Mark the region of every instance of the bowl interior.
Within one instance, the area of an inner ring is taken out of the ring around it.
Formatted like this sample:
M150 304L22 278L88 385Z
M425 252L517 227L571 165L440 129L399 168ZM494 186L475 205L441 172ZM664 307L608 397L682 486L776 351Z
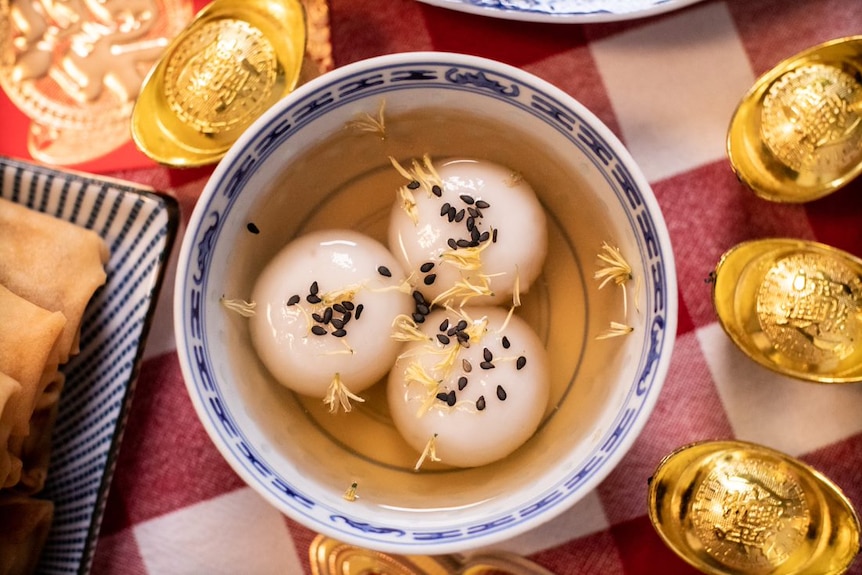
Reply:
M597 484L627 450L652 408L666 370L675 328L675 280L666 230L650 191L612 135L587 112L548 85L517 70L478 59L426 54L359 63L310 83L269 112L233 149L209 183L192 219L183 250L177 296L177 325L181 359L193 400L213 439L238 472L274 504L309 527L340 539L386 550L433 553L481 545L515 534L562 511ZM413 472L418 455L401 439L388 417L384 381L362 395L368 400L349 413L329 414L320 400L300 397L274 382L251 348L246 319L221 307L220 297L249 299L256 277L272 256L289 241L312 230L351 227L386 243L386 227L402 178L390 165L389 155L404 163L425 154L435 159L467 156L495 161L520 173L534 187L548 215L549 253L542 272L516 311L532 325L549 350L552 378L551 399L539 430L524 446L502 461L473 469L452 469L436 463ZM621 288L612 283L600 290L595 275L603 242L617 246L638 279L628 283L627 312ZM381 108L386 134L345 127L365 115L377 118ZM636 328L627 336L597 340L613 320ZM348 502L341 496L355 482L359 498Z

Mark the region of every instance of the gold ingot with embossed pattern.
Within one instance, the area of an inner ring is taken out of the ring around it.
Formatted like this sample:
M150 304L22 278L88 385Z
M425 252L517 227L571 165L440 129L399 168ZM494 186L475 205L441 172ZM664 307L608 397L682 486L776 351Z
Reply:
M862 381L862 260L844 251L816 242L795 239L772 238L743 242L727 251L719 260L713 278L713 302L720 324L736 345L747 355L760 364L776 372L799 379L819 383L845 383Z
M497 550L481 551L466 557L459 555L416 556L394 555L358 547L332 539L322 535L317 535L309 547L309 558L313 575L488 575L505 573L511 575L554 575L549 571L528 559L511 553Z
M858 176L862 170L862 42L862 35L833 40L813 47L783 61L759 78L737 107L729 127L727 138L727 151L731 166L741 181L762 198L773 201L799 203L814 200L836 191Z
M832 481L808 465L783 453L754 443L728 440L700 442L681 447L663 459L649 482L648 509L651 522L663 541L683 559L702 572L712 575L838 575L846 572L860 550L860 522L851 502Z
M200 166L218 161L251 123L297 85L302 71L307 39L305 11L301 0L216 0L200 12L183 32L172 42L159 62L150 71L132 114L131 128L134 141L145 154L160 163L178 167Z

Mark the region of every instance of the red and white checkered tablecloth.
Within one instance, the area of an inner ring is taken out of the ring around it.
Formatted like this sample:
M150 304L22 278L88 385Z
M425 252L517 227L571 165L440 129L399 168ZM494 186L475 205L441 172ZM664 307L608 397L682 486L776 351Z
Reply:
M624 141L650 181L667 220L678 266L680 309L678 338L668 379L647 427L617 469L591 494L554 521L502 545L560 574L638 575L695 573L662 544L646 517L647 479L663 455L694 440L734 437L761 443L798 457L830 476L857 504L862 504L862 385L819 386L782 378L756 365L735 348L715 320L706 278L723 252L740 241L767 236L789 236L817 240L862 256L862 180L825 199L804 205L777 205L758 199L738 182L730 170L723 145L732 110L755 78L782 59L815 44L838 37L862 33L862 3L858 0L707 0L661 16L618 23L567 25L515 22L452 11L409 0L329 0L335 66L386 53L416 50L454 51L479 55L514 64L559 86L592 110ZM118 461L93 568L93 573L152 574L298 574L310 572L308 548L315 534L277 512L238 478L221 458L196 417L183 383L174 346L170 308L173 283L169 268ZM152 167L111 172L115 176L144 183L176 195L187 219L210 172L209 168L184 171ZM862 558L850 572L862 573Z

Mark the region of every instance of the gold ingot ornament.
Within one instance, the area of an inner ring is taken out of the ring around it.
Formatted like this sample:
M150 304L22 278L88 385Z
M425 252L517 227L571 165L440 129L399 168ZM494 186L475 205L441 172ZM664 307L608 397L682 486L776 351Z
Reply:
M319 534L309 547L309 558L313 575L497 575L501 574L518 575L554 575L550 571L527 559L508 552L498 551L479 552L469 557L454 555L421 556L417 555L394 555L354 546Z
M850 502L838 487L821 473L800 461L775 450L748 442L727 440L699 442L682 447L663 459L650 481L648 493L648 509L651 522L662 539L677 555L702 572L712 575L837 575L846 572L859 550L860 522Z
M815 46L781 62L759 78L737 107L729 127L727 138L727 151L731 166L741 181L762 198L773 201L799 203L814 200L838 190L862 173L862 36L853 36L834 40Z
M176 167L200 166L217 162L251 123L298 84L303 67L307 38L306 14L301 0L216 0L198 13L187 28L172 42L161 59L150 72L133 111L131 125L133 139L142 151L157 162Z
M848 253L820 243L794 239L772 238L744 242L730 249L720 258L713 276L713 302L720 324L731 339L744 353L760 364L780 374L815 383L844 383L862 381L862 260Z
M74 165L100 158L129 142L129 122L134 104L146 75L171 41L191 19L193 8L191 0L103 0L98 2L35 0L0 0L0 86L10 99L30 120L27 136L27 150L33 158L51 165Z

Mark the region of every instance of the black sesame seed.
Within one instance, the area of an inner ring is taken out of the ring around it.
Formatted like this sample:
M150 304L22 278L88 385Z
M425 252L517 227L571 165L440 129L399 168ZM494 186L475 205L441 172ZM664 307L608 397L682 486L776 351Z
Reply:
M250 233L255 234L259 234L260 230L257 226L257 225L250 221L247 225L247 229Z
M417 303L427 303L423 294L417 290L413 291L412 295L414 299Z
M446 334L450 336L457 336L458 330L454 327L450 327L446 330Z
M469 205L473 205L475 201L473 197L469 195L465 194L461 195L460 194L460 199L465 203Z
M407 184L407 188L413 190L418 189L420 186L420 182L413 180Z
M450 319L446 318L440 323L439 327L439 331L444 332L446 332L449 327L449 320ZM451 335L453 334L449 334L447 335Z
M467 212L472 218L476 219L481 217L481 212L474 207L469 207L467 208Z
M439 400L444 402L448 402L448 393L444 392L438 392L435 397Z
M308 303L315 304L319 303L322 301L320 297L314 294L310 294L306 296L306 300Z
M437 186L436 184L432 186L431 190L434 195L438 197L441 197L442 193L442 189L438 184Z
M460 331L461 331L467 328L468 324L469 323L465 320L460 320L456 326L456 328Z
M450 206L446 216L449 222L451 222L455 220L457 213L456 209L454 207Z
M361 314L364 309L364 305L363 304L359 304L356 308L355 313L355 318L358 320Z
M324 328L318 325L315 325L311 327L311 332L316 335L321 336L321 335L325 335L327 332Z
M463 390L466 386L468 382L468 380L465 376L461 376L458 380L458 391Z
M424 262L420 267L420 271L424 273L431 271L434 267L435 266L434 262Z
M429 314L430 312L430 308L428 305L424 304L417 304L416 309L416 311L424 316Z
M331 321L331 325L335 328L339 330L344 328L344 326L345 322L343 320L334 318Z
M525 356L519 356L517 360L516 361L516 368L519 370L523 368L526 365L527 361Z
M507 336L503 336L501 341L503 348L507 349L510 348L511 343L510 342Z
M329 323L332 319L333 315L333 311L331 307L327 307L324 311L323 316L323 323Z
M495 228L492 233L492 242L495 243L497 242L498 230Z
M488 231L484 231L486 232L482 232L478 239L479 242L486 242L490 237L490 235Z
M338 329L332 332L332 335L336 337L343 337L347 334L346 330L342 329Z
M309 293L313 295L317 295L319 291L318 281L314 281L310 286L309 291Z
M490 207L490 204L486 201L482 200L478 200L475 202L475 206L480 209L485 209Z
M299 295L293 295L286 302L287 306L291 306L295 305L300 302L301 299Z
M478 411L480 411L484 410L486 406L486 402L484 396L480 396L477 400L476 403L476 407Z
M431 285L435 282L436 278L436 274L429 274L423 278L423 283L426 285Z
M473 243L479 243L481 236L481 235L478 229L474 227L470 232L471 236L471 239Z
M337 303L332 306L332 309L336 312L343 314L347 311L345 307L341 304Z
M484 361L480 363L480 367L483 369L488 370L493 369L495 368L494 364L488 361Z
M350 310L351 311L355 309L355 306L353 302L346 300L341 302L341 304L346 310Z
M392 275L390 270L385 266L380 265L377 269L378 273L383 276L386 277L391 277Z
M454 390L450 390L447 397L447 405L451 407L455 405L456 401L456 394Z
M463 331L457 331L455 335L459 342L463 343L461 344L465 344L470 341L469 340L470 338L469 334ZM470 345L466 345L467 348Z
M448 213L451 206L448 202L445 202L441 207L440 212L440 216L446 216Z
M466 248L471 247L471 242L465 239L460 239L456 241L457 246L462 248Z
M467 359L463 359L462 362L462 368L464 372L469 373L472 371L472 364Z
M464 219L465 215L465 211L466 210L462 209L458 211L457 212L453 218L455 222L460 222Z
M444 345L448 345L450 342L450 338L444 334L440 333L442 334L437 334L436 338L440 343Z
M467 230L472 232L475 228L475 219L472 215L466 219L465 224Z
M458 246L454 238L449 238L447 241L448 246L452 249L454 250L458 248Z
M487 347L483 349L483 357L485 361L490 362L493 360L493 354L490 349L487 348Z
M412 314L412 319L417 323L423 323L425 320L425 315L424 315L420 313L416 312Z
M345 324L349 322L353 316L352 312L348 311L347 311L342 315L342 320Z
M318 313L312 313L312 317L316 322L321 323L326 323L324 319L324 316Z
M505 390L504 390L502 386L498 385L496 389L496 394L498 398L502 401L505 401L507 397L507 394Z

